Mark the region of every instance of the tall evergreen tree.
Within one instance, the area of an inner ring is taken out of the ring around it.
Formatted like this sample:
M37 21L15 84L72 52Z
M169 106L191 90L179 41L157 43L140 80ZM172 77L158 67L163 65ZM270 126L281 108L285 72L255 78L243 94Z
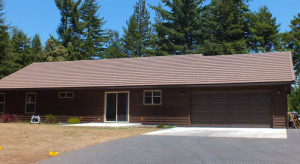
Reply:
M19 64L20 68L24 67L34 62L38 62L41 61L41 56L38 54L33 53L33 51L31 47L31 40L22 30L15 28L14 28L12 32L12 37L10 42L11 44L11 48L10 52L16 57L16 63Z
M108 33L107 47L109 47L105 50L103 58L108 58L106 59L113 58L123 58L128 56L122 52L123 49L120 37L118 32L113 30L109 30Z
M289 32L281 33L279 39L280 37L279 45L277 48L278 51L292 51L293 57L294 67L296 71L297 75L299 75L300 69L300 13L298 13L294 18L291 22L290 26L291 30Z
M169 42L166 37L165 30L162 28L156 28L156 26L160 25L163 23L163 19L157 9L155 12L155 24L153 25L154 27L153 34L150 40L152 42L149 44L153 45L152 47L151 54L154 56L165 56L170 55L166 50L168 49L167 44ZM162 5L160 2L157 7L160 11L162 9Z
M81 7L80 8L80 18L83 22L82 21L83 38L82 53L83 51L85 58L97 57L101 56L104 51L104 43L106 39L106 31L102 28L105 23L105 22L103 17L99 18L98 10L100 9L100 5L95 1L97 0L85 0Z
M167 9L164 9L160 6L151 6L151 8L155 10L158 15L156 19L156 23L154 24L154 28L157 34L158 40L157 45L158 43L159 53L162 55L170 55L194 53L198 52L198 45L200 45L203 39L202 31L201 33L202 22L201 22L203 10L202 3L205 0L162 0L162 2Z
M42 48L42 44L41 41L40 36L39 34L35 34L35 35L32 40L31 43L31 47L33 51L33 53L37 54L41 54L43 46Z
M148 11L146 8L146 0L139 0L135 3L137 4L134 6L134 12L133 14L126 23L128 27L124 28L124 35L122 38L122 40L124 44L124 50L126 54L130 57L141 57L149 55L150 51L148 50L151 48L150 41L152 33L151 31L151 27L150 16Z
M80 37L82 32L81 26L79 20L80 18L79 9L78 9L81 2L81 0L76 1L72 0L55 0L56 5L57 7L60 11L61 17L61 21L57 30L58 35L62 42L62 45L67 48L70 42L71 44L77 48L74 50L80 52L81 42ZM76 58L80 59L83 57L79 56Z
M288 103L288 108L293 111L298 111L296 112L300 113L300 81L297 81L295 85L293 85L291 89L291 93L288 96L288 100L287 105Z
M294 64L295 68L297 71L298 74L300 70L300 13L298 13L291 22L290 29L291 27L291 35L293 39L292 40L291 44L292 48L291 48L293 55Z
M6 25L5 18L3 0L0 0L0 79L10 74L15 71L15 64L12 59L12 56L9 55L9 43L10 37L8 31L8 26Z
M249 11L247 3L248 0L212 0L210 5L208 7L207 15L205 18L205 33L207 34L206 39L203 50L204 54L207 55L232 54L245 53L247 52L247 39L249 35L249 21L248 19L249 15Z
M265 5L264 7L260 8L258 12L253 14L250 24L250 32L251 36L249 40L249 48L253 51L257 53L258 52L268 52L273 51L276 46L278 42L278 38L279 26L281 25L276 23L276 18L271 16L272 15Z

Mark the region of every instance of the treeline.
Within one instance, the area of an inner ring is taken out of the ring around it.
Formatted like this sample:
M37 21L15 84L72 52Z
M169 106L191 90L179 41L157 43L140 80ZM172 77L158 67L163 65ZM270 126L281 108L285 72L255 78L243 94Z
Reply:
M60 23L57 29L58 38L50 36L44 45L41 42L39 35L37 34L32 38L28 37L23 31L15 27L9 27L5 21L5 15L3 11L3 0L0 0L0 79L34 62L40 62L74 60L88 60L106 58L140 57L149 56L177 55L186 54L195 54L200 53L206 55L236 54L247 53L281 51L291 50L293 53L294 62L296 70L300 70L299 58L300 52L300 45L299 41L300 33L300 13L294 17L290 25L291 30L289 32L279 33L280 24L276 24L276 19L265 5L257 11L249 11L248 0L211 0L209 4L204 5L204 0L163 0L156 6L149 6L151 10L155 11L155 21L150 23L150 16L147 6L146 0L137 0L133 10L133 14L129 17L123 30L124 34L121 37L118 31L108 29L104 29L105 19L98 14L102 12L100 6L95 0L55 0L56 5L60 12L61 18Z

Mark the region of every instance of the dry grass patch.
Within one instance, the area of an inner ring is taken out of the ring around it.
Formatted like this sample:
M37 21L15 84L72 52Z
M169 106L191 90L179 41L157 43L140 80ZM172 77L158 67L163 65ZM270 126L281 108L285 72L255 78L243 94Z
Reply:
M0 151L0 163L14 163L18 164L25 163L33 163L43 159L49 158L48 151L54 151L60 154L71 151L86 147L92 145L122 138L141 134L147 132L155 130L155 128L112 128L90 127L64 127L57 125L51 125L43 124L37 125L25 123L0 123L0 147L3 147Z

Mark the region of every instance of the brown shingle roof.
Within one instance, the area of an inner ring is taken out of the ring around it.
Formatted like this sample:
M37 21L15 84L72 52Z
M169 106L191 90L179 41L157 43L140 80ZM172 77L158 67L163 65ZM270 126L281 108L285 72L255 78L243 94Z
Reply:
M293 66L290 52L275 52L277 53L254 54L227 55L215 56L187 55L135 58L111 59L80 61L57 62L37 63L32 64L16 72L0 81L0 89L11 88L57 88L80 87L101 87L134 86L176 85L198 85L221 84L266 83L264 82L291 82L295 80Z

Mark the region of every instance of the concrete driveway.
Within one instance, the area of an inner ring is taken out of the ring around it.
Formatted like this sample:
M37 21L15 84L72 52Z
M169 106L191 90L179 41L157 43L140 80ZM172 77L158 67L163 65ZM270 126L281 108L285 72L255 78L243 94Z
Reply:
M61 163L66 164L71 163L82 164L84 163L95 164L163 164L167 163L174 164L263 164L300 163L300 154L300 130L288 129L287 133L288 138L282 139L259 138L219 137L185 136L167 135L141 135L100 144L76 151L70 152L54 158L40 162L40 164Z
M282 129L260 128L217 128L197 127L176 127L178 128L165 129L157 131L146 133L143 135L151 135L172 136L188 136L209 137L220 137L239 138L261 138L282 139L287 139L287 134L286 129Z

